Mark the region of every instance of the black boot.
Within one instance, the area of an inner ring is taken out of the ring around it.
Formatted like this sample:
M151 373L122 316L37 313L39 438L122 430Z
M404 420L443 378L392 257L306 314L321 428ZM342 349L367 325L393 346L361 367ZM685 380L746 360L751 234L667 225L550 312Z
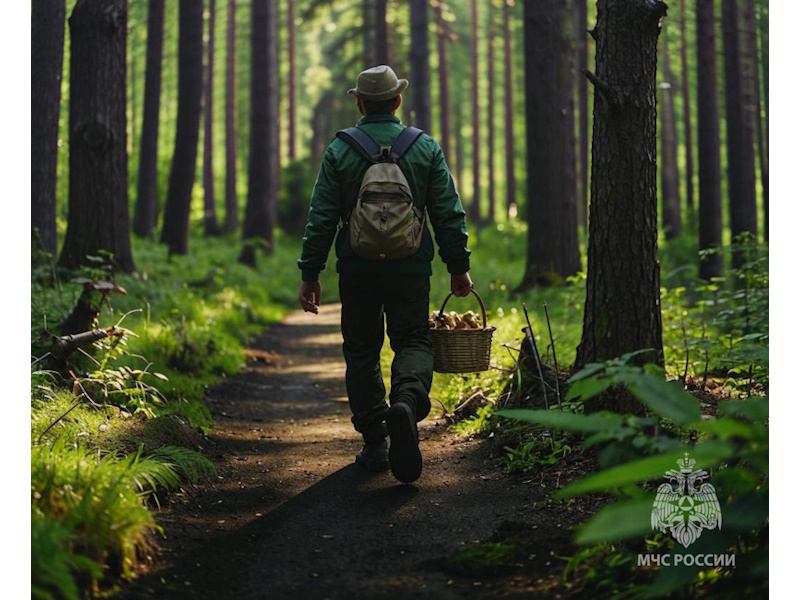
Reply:
M385 438L381 438L380 440L366 441L362 449L356 456L355 460L356 464L361 465L369 471L375 473L384 472L389 469L389 461L387 449L387 444Z
M388 459L393 475L400 481L404 483L410 483L419 478L422 468L422 459L418 444L418 433L416 420L413 408L406 402L398 401L393 404L387 413L386 422L391 442L388 454Z

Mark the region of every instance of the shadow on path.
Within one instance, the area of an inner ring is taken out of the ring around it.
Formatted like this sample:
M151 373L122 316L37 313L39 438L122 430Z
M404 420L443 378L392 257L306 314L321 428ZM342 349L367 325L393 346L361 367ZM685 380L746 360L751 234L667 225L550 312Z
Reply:
M216 423L204 449L217 466L220 479L199 486L189 494L173 496L158 518L167 535L151 568L120 595L124 598L292 599L359 598L420 598L507 597L514 580L487 580L469 572L454 576L442 567L448 555L490 537L500 523L541 523L561 527L542 500L549 492L538 478L524 479L504 476L484 443L463 439L430 418L421 424L420 436L424 465L422 477L412 486L399 484L390 474L370 475L352 463L361 443L350 422L345 391L338 306L324 306L317 317L295 312L260 338L248 352L248 367L240 374L209 389L207 399ZM547 561L546 573L559 568ZM560 537L568 538L566 521ZM548 557L551 547L544 547L541 554Z

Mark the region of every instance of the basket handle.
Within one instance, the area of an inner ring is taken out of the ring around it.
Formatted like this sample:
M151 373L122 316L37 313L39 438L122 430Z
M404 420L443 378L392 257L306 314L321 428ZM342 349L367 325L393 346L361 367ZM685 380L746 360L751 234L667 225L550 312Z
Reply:
M481 297L474 288L470 288L470 292L475 295L477 299L481 309L482 313L482 319L484 328L488 327L486 307ZM450 292L445 299L443 303L439 312L439 318L442 318L446 304L453 295L453 292Z

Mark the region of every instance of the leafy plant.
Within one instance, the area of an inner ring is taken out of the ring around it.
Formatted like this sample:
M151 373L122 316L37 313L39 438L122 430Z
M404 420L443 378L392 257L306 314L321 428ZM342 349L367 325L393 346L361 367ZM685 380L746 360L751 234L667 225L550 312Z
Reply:
M157 528L146 503L157 491L175 489L183 480L194 481L201 477L216 474L213 465L198 453L182 448L165 447L144 457L141 449L121 459L110 453L98 459L96 453L87 449L76 448L59 440L51 446L44 445L33 448L31 458L31 481L32 509L36 515L40 546L52 545L49 549L42 548L46 562L55 564L52 581L47 574L40 580L34 579L34 585L46 590L56 582L60 585L67 569L74 577L84 576L99 579L96 564L107 564L123 575L129 574L138 550L146 546L148 533ZM64 556L61 547L71 556ZM46 524L53 522L60 526Z
M527 422L554 429L587 435L585 445L604 444L611 448L623 438L638 448L635 456L626 456L620 465L608 460L597 472L575 481L553 495L557 499L593 493L611 494L619 498L599 511L577 531L577 541L582 544L607 545L647 536L650 552L662 553L674 546L674 540L650 530L650 515L655 497L654 486L684 453L689 453L698 468L713 469L713 481L722 509L725 525L721 531L709 532L692 546L692 553L737 552L738 570L694 567L660 570L643 594L652 597L693 586L711 585L722 586L735 579L756 590L765 589L767 584L762 576L767 570L768 450L768 401L765 396L719 402L719 418L701 419L698 400L665 380L662 373L650 366L640 369L628 366L624 358L599 365L589 365L573 377L568 397L589 399L613 384L623 385L657 415L668 420L675 431L665 439L655 426L649 432L640 426L654 425L629 416L606 413L585 414L535 410L497 410L499 416ZM589 553L595 559L600 556L605 563L627 564L630 577L638 577L622 546L607 552ZM572 573L577 565L573 562L567 566ZM625 585L617 577L613 585ZM613 583L602 577L603 585ZM600 585L600 577L593 582Z

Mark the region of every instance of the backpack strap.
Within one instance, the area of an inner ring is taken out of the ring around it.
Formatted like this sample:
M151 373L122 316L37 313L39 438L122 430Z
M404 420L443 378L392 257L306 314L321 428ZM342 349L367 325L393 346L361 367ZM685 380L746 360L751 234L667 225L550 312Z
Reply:
M362 130L355 127L350 127L336 132L336 137L340 138L349 145L364 158L371 163L379 162L381 153L380 148L370 136Z
M408 126L399 134L392 146L391 151L391 156L394 162L397 162L411 147L423 132L422 130L412 126Z

